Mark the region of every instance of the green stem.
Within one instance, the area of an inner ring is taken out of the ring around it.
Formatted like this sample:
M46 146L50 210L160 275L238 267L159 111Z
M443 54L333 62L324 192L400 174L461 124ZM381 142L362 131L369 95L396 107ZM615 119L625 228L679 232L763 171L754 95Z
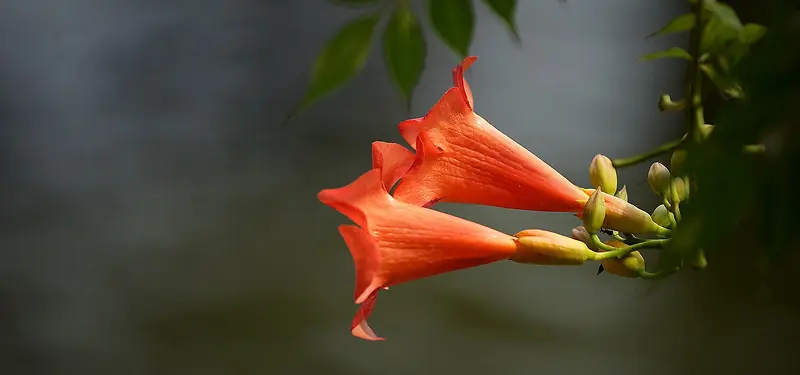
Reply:
M675 222L673 222L673 230L676 226L678 222L682 221L680 209L679 207L680 201L678 194L676 185L673 182L670 186L670 196L672 197L673 201L671 205L670 209L675 217Z
M654 280L663 278L677 271L680 267L676 267L671 270L661 270L657 272L653 273L649 272L645 270L640 270L638 273L640 278L645 279L650 279Z
M689 53L693 58L687 70L686 79L686 96L687 104L685 108L685 125L687 132L692 140L697 143L701 143L703 136L700 127L705 124L703 110L701 86L702 80L702 73L700 67L701 56L700 45L704 29L703 16L704 4L705 0L698 0L692 5L692 9L695 15L695 25L690 34L690 40Z
M667 240L663 239L649 240L625 247L613 247L602 242L596 234L591 234L592 244L604 252L597 253L594 260L600 260L617 258L621 258L634 251L645 248L661 248Z
M747 145L743 146L743 152L753 154L761 153L765 152L765 146L763 145Z
M622 168L635 165L664 153L671 151L680 147L683 142L683 139L679 139L659 146L645 153L626 158L620 158L612 161L612 165L616 168Z

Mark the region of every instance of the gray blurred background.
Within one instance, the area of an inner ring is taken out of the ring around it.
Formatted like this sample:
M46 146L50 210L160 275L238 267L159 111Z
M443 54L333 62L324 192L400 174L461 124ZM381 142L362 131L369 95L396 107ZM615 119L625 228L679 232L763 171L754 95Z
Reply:
M395 126L405 118L422 116L451 85L451 69L459 60L429 32L427 66L409 113L391 84L376 48L366 68L355 80L282 128L281 120L302 95L315 54L335 30L360 12L313 0L152 1L148 0L5 0L0 5L0 185L2 194L0 258L0 374L704 374L799 373L800 327L796 318L746 275L759 272L756 265L727 264L738 272L719 272L722 260L703 273L686 271L651 288L652 282L596 275L596 264L570 268L526 266L504 262L404 284L382 295L370 323L386 342L370 343L351 337L353 270L351 258L335 227L348 219L315 200L319 189L344 185L369 168L371 140L402 141ZM598 0L523 0L517 15L523 46L515 46L505 28L482 4L476 2L477 28L471 53L481 57L467 76L474 90L477 112L579 185L588 185L587 164L597 152L617 157L641 152L679 135L681 116L660 114L655 106L660 93L678 93L683 66L680 61L637 62L638 56L684 42L681 35L646 41L644 37L687 8L683 1ZM569 214L539 213L441 204L441 209L512 234L527 227L566 233L579 222ZM645 182L646 165L620 172L634 203L649 211L657 204Z

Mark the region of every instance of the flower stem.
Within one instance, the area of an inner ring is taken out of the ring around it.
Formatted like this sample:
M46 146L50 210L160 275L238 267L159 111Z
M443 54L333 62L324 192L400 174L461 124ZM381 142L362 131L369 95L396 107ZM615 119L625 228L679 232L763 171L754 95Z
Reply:
M653 280L663 278L677 271L680 267L676 267L670 270L661 270L654 273L643 270L639 271L639 277L643 279L649 279Z
M628 246L622 247L616 247L608 245L602 242L596 234L591 234L590 237L594 246L604 251L596 254L595 260L600 260L617 258L621 258L634 251L645 248L661 248L667 240L665 239L661 239L649 240Z
M702 59L700 47L704 27L703 18L703 13L705 0L697 0L692 6L693 13L695 14L695 26L691 29L689 54L693 57L686 74L686 92L687 104L685 107L685 122L686 130L689 136L694 142L699 143L703 140L703 136L700 128L705 124L703 109L701 85L702 83L702 72L700 68L701 59Z
M664 153L671 151L680 147L684 140L680 139L659 146L647 152L627 158L621 158L612 160L612 165L616 168L622 168L635 165Z

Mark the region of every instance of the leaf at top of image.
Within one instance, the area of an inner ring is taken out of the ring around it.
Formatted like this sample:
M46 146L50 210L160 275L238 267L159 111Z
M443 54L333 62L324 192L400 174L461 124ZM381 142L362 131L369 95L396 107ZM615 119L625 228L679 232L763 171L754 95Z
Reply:
M723 24L731 28L738 29L742 28L741 22L736 12L729 5L717 2L712 2L706 1L704 4L706 10L712 19L717 19Z
M380 18L378 14L370 14L355 19L349 22L337 31L326 43L315 61L312 72L310 85L305 95L289 117L293 117L311 104L353 78L363 67L370 53L375 26Z
M728 48L731 43L737 42L741 31L743 30L743 26L734 10L725 4L717 3L706 3L706 21L701 40L700 48L702 52L707 52L718 53Z
M646 38L650 38L659 35L663 35L687 31L693 28L695 24L696 20L696 15L693 13L689 13L678 16L670 21L664 26L659 30L647 36Z
M688 52L681 48L677 47L671 47L670 49L662 51L651 53L641 57L639 61L647 61L656 59L669 58L679 58L688 60L692 60L692 56Z
M517 0L482 0L499 18L501 18L508 28L517 43L520 43L521 40L515 19L517 4Z
M406 4L400 3L392 14L383 36L383 55L388 72L403 96L406 106L410 108L413 91L424 69L426 54L426 45L422 28L418 20Z
M462 58L467 56L473 35L475 22L474 17L474 12L471 0L428 0L428 7L429 15L434 29L447 46L455 52Z

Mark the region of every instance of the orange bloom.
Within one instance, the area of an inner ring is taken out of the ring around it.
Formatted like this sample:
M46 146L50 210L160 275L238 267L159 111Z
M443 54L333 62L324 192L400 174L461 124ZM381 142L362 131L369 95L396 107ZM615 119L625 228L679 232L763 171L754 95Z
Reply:
M400 133L416 151L416 159L395 190L394 195L397 199L413 204L428 207L439 201L477 204L517 209L545 211L580 212L587 197L585 193L532 153L499 131L473 111L473 101L471 91L462 75L478 57L468 57L453 71L454 84L424 117L408 120L399 124Z
M341 225L339 230L350 250L356 269L355 302L361 305L351 327L353 335L370 340L379 340L366 321L374 305L378 290L404 282L511 258L516 252L518 245L515 238L479 224L440 212L395 200L385 188L393 184L407 165L401 150L383 143L373 144L373 163L377 168L365 173L352 183L342 188L322 190L317 196L321 202L332 207L352 220L357 225Z

